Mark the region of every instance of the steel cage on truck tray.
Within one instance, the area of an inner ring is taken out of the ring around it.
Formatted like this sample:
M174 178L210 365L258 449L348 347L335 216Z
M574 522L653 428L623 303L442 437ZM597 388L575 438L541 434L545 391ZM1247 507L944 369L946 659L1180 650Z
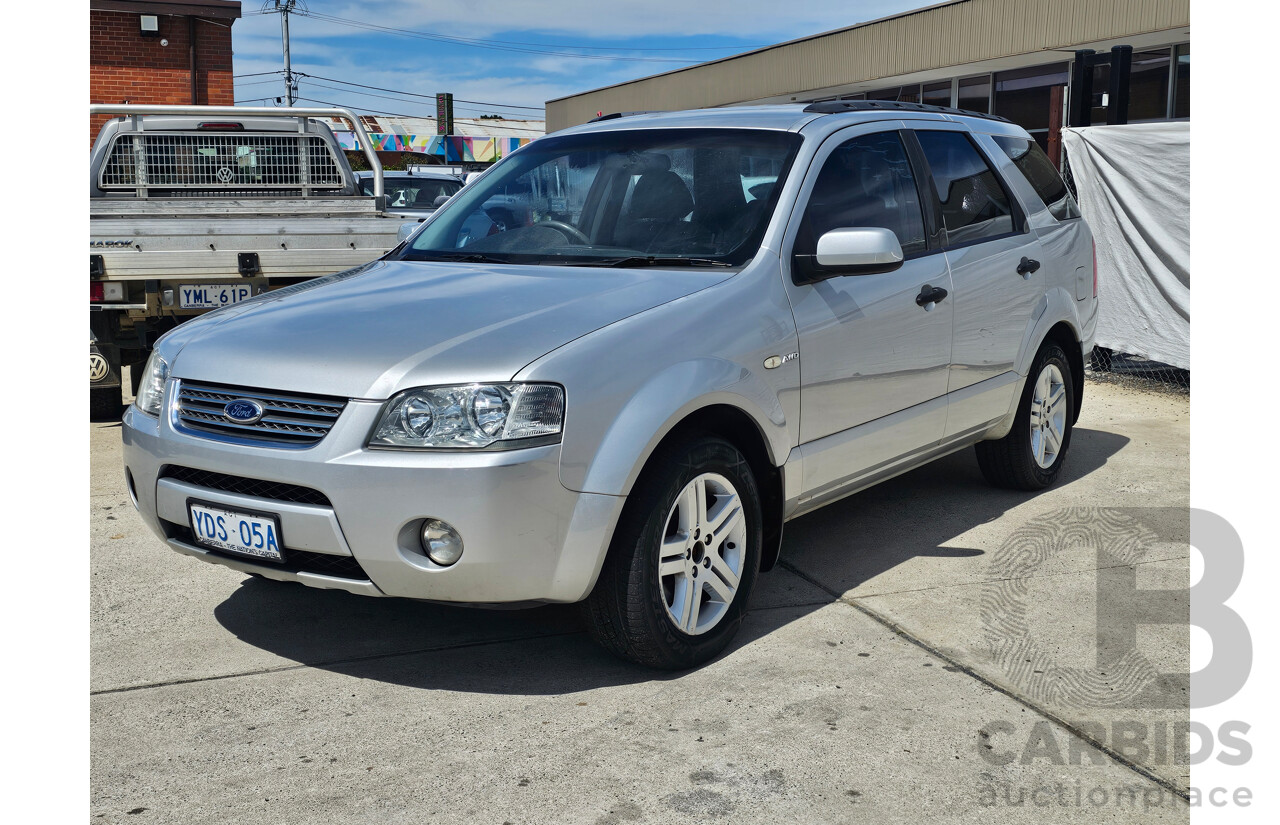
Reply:
M362 151L374 172L374 197L381 199L384 194L382 167L367 133L359 119L351 110L340 107L296 107L290 108L178 105L105 104L91 104L90 115L122 115L132 118L133 132L146 132L144 116L171 116L245 118L257 117L296 118L305 126L305 118L320 118L329 117L342 119L350 124Z

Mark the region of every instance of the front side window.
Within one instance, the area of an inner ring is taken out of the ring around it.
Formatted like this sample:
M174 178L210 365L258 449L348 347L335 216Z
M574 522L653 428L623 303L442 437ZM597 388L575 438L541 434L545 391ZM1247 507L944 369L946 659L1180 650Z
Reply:
M1012 233L1014 224L1011 201L994 172L967 136L961 132L920 130L916 133L930 169L941 205L949 245L969 243Z
M796 251L803 255L813 254L819 237L835 228L876 227L887 228L895 233L905 256L924 252L927 246L920 201L913 173L900 137L896 132L883 132L852 139L838 146L826 160L814 184L796 242Z
M995 136L994 140L1010 159L1039 195L1056 219L1065 220L1080 217L1080 212L1072 195L1048 157L1034 140L1007 136Z
M633 266L655 265L738 266L755 256L801 138L778 131L715 129L636 129L541 138L513 155L450 200L401 254L408 260L463 260L539 264Z

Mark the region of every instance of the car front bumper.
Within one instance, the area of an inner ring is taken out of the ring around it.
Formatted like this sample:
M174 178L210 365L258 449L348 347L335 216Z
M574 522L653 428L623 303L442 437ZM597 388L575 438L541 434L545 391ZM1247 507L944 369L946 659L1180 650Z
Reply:
M383 406L381 402L351 401L324 440L306 449L282 449L235 444L176 431L165 414L158 419L130 407L123 420L124 464L130 493L146 524L174 550L203 560L281 580L357 593L465 603L574 602L585 598L593 586L625 498L569 491L559 482L559 445L504 451L418 451L372 450L363 446ZM192 540L187 512L187 499L196 499L234 510L277 514L285 552L284 565L211 551ZM452 524L465 542L462 557L448 568L431 563L420 547L417 528L429 517ZM299 487L320 493L303 502L294 492Z

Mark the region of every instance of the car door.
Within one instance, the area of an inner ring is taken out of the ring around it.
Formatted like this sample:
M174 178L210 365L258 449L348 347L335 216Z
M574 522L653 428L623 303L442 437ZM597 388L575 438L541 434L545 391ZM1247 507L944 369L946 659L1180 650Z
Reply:
M931 216L921 207L929 191L921 186L913 169L899 123L883 123L840 131L824 141L804 182L788 234L787 288L798 330L801 379L801 451L805 491L801 496L814 504L843 493L848 486L940 441L944 426L948 368L950 361L952 313L950 300L918 301L923 291L952 289L946 259L936 245ZM845 227L881 227L893 230L902 247L905 261L894 271L833 277L806 284L802 264L824 232Z
M945 436L952 439L984 429L1007 413L1018 385L1016 362L1022 342L1044 290L1045 271L1041 271L1042 250L1037 236L1031 231L1023 209L973 135L957 123L913 129L931 176L946 236L946 253L953 285L952 306L954 330L948 381L949 402Z

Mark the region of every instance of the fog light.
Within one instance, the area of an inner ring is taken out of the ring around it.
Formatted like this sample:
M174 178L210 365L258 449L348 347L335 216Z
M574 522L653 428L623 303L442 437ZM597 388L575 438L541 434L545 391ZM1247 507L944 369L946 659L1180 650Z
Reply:
M463 553L463 542L460 536L451 526L444 522L436 519L427 519L421 528L420 539L423 549L431 560L441 566L449 566L456 562Z

